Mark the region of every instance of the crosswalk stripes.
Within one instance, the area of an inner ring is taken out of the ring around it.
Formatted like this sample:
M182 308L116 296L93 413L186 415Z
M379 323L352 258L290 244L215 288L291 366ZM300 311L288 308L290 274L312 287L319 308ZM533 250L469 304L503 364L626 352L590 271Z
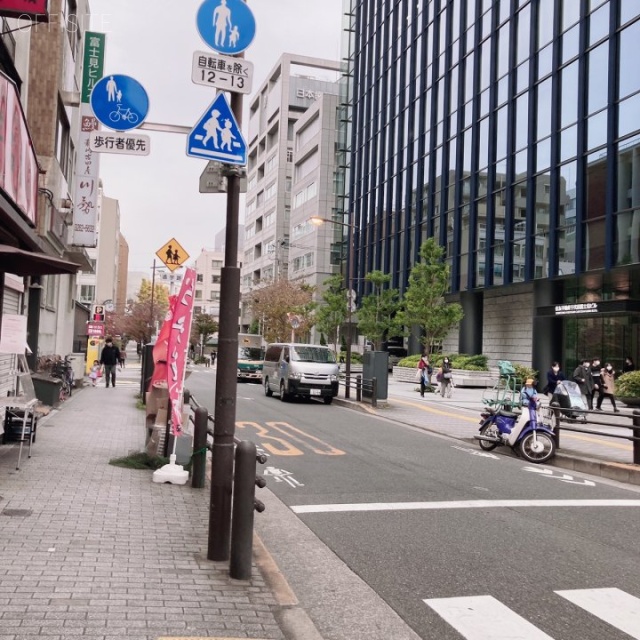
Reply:
M554 592L612 626L626 633L632 638L640 640L640 600L623 591L616 588L606 588L602 589L566 590Z
M439 615L466 640L509 640L515 638L522 640L555 640L493 597L489 595L478 596L424 599L423 602ZM556 594L636 640L640 640L640 599L616 588L555 591Z
M553 640L553 639L493 597L486 595L484 596L458 597L435 599L428 599L423 601L428 605L467 640L510 640L514 638L521 640Z

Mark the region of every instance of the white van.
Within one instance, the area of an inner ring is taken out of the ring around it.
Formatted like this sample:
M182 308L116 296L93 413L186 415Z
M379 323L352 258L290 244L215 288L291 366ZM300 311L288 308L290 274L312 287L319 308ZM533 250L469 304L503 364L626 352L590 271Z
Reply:
M328 347L310 344L286 343L275 343L267 345L262 372L262 379L265 395L269 397L275 393L279 394L281 401L286 401L296 396L307 397L321 397L325 404L331 404L334 397L338 395L338 365L334 354Z

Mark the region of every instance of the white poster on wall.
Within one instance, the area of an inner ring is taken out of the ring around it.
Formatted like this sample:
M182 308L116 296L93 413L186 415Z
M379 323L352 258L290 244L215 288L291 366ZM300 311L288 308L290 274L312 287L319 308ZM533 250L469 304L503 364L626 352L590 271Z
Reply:
M2 316L2 322L0 338L0 354L20 354L24 355L27 341L27 317L22 315L6 314Z

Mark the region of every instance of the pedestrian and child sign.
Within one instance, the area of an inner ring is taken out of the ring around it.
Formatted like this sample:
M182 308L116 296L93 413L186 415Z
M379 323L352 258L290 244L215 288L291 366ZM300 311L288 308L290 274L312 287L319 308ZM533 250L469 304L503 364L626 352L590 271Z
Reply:
M220 53L232 55L241 53L249 47L255 36L256 25L254 16L251 10L244 0L205 0L198 11L197 18L197 26L201 37L209 47Z
M187 145L187 156L219 161L224 163L238 165L247 165L247 146L236 120L224 94L220 93L206 111L188 136Z
M186 262L189 258L189 255L174 237L156 252L156 254L163 263L173 272Z

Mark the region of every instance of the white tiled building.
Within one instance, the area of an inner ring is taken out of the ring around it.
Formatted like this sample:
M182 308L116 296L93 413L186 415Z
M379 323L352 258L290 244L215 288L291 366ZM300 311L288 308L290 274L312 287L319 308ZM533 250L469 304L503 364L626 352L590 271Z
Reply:
M241 325L246 331L252 319L248 297L252 289L282 277L302 277L311 284L321 283L332 270L329 262L334 230L318 230L306 222L310 216L330 217L335 207L334 191L336 112L339 91L338 76L341 65L337 62L284 53L251 100L248 141L248 185L245 214L245 235L241 289L243 299Z

